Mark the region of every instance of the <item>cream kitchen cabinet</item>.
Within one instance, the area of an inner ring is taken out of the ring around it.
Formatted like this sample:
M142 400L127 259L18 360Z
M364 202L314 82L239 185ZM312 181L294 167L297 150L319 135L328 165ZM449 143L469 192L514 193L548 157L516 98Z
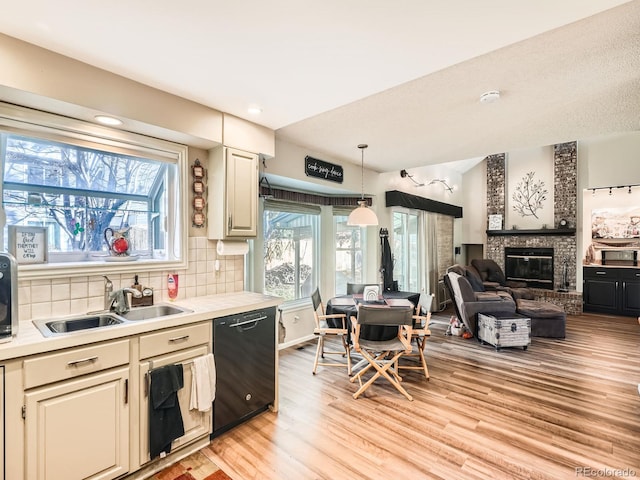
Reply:
M129 472L129 340L120 340L28 358L23 362L24 382L24 478L29 480L60 479L81 479L106 480L118 477Z
M258 154L248 152L228 147L222 146L211 150L209 158L208 211L209 222L208 235L210 239L251 238L257 236L258 188Z
M150 389L149 372L153 369L172 364L182 365L183 369L184 387L178 391L178 398L184 426L185 434L172 442L172 451L203 437L208 438L212 426L211 411L203 412L189 409L192 382L191 365L194 359L209 353L212 335L211 330L211 321L161 331L140 336L139 382L141 390L139 394L139 450L140 454L139 465L143 466L151 460L149 450L149 393Z

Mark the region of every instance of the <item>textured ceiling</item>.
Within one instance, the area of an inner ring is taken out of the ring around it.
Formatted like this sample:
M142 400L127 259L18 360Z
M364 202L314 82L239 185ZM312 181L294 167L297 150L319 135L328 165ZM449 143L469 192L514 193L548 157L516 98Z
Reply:
M640 129L640 0L579 0L516 2L510 0L408 1L393 3L383 0L272 1L172 0L114 0L108 3L79 0L21 0L0 15L0 32L274 129L278 137L336 159L360 163L359 143L369 143L365 165L381 172L479 157L518 148L540 146L614 132ZM480 94L493 88L501 91L501 100L492 104L479 104ZM264 110L259 117L248 117L247 107L255 103Z

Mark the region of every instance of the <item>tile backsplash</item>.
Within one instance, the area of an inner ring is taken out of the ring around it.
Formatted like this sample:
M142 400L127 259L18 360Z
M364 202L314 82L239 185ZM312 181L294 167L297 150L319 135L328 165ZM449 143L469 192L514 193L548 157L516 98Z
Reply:
M244 255L218 257L216 250L216 241L209 240L205 237L190 237L188 245L189 251L189 265L187 270L163 271L137 271L140 284L154 289L154 303L169 301L167 290L167 274L176 272L179 276L179 291L177 300L213 294L240 291L244 290ZM19 281L18 290L19 320L24 321L39 318L77 314L104 309L104 278L100 276L88 276L86 277L70 277L45 280ZM109 275L115 289L130 286L134 280L134 273L119 275ZM215 259L219 259L219 271L214 269Z

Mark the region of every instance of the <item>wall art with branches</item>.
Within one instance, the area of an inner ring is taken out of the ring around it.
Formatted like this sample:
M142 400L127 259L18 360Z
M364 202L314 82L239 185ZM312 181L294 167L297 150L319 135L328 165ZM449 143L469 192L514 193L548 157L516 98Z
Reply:
M538 218L537 211L543 208L543 204L547 197L548 191L545 187L545 182L541 180L534 180L535 172L528 172L516 186L515 192L511 195L514 202L513 209L523 217L530 216Z

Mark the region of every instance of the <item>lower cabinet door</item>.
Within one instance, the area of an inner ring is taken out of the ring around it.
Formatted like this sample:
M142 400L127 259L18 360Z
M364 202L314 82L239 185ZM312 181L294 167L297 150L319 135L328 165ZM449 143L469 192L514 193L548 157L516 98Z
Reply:
M126 367L28 391L25 395L25 477L31 480L76 479L109 480L129 472L129 424L128 393L129 369Z
M191 394L191 387L193 380L190 367L194 358L208 354L207 346L199 347L157 357L140 362L140 386L141 384L139 417L140 431L140 443L139 447L140 455L140 466L151 461L149 450L149 373L151 369L173 364L182 364L183 370L184 387L178 391L178 396L185 434L171 443L172 451L197 439L209 435L212 425L211 410L204 412L189 409Z
M584 311L607 313L616 314L618 310L619 296L618 288L619 282L614 280L605 280L585 279L583 285Z
M621 314L628 316L640 316L640 281L623 281L622 294Z

